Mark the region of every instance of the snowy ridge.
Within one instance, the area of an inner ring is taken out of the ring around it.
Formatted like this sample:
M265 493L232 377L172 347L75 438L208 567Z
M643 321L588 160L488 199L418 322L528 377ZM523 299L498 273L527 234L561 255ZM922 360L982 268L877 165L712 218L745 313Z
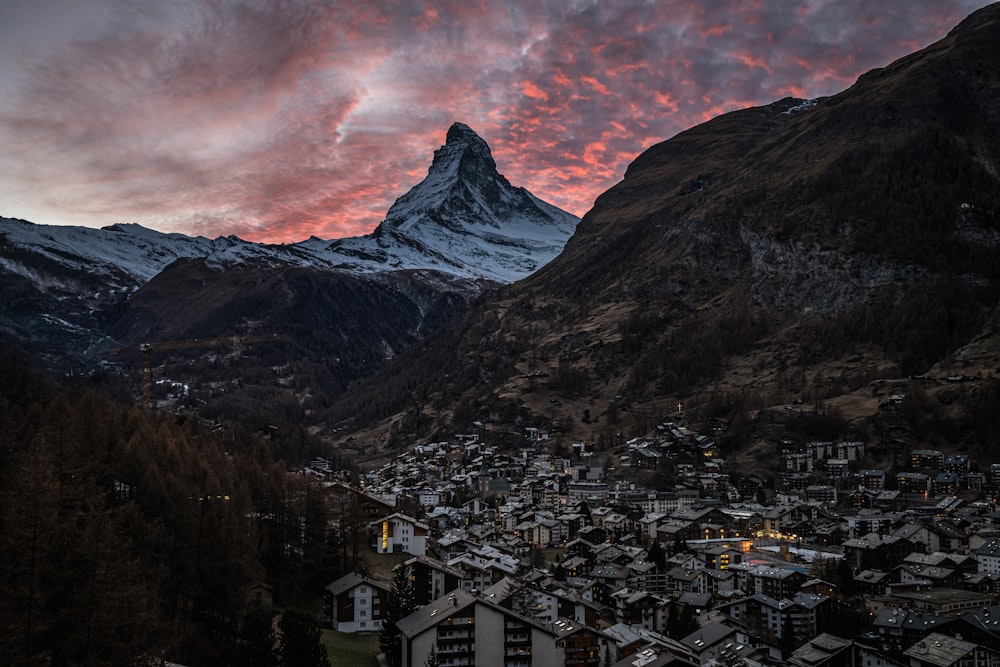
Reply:
M21 220L1 218L0 223L0 234L10 246L26 249L67 268L90 273L105 274L117 284L142 284L178 258L203 256L212 252L212 246L225 240L211 241L203 237L190 237L180 234L165 234L133 224L115 225L101 229L79 227L38 225ZM7 257L6 268L22 275L28 276L36 272L13 259Z
M140 286L179 258L204 258L212 266L224 267L232 264L287 265L343 270L364 274L401 270L436 270L466 279L510 283L527 276L555 257L572 234L579 219L513 186L498 172L487 144L467 126L456 122L448 132L446 145L437 150L426 178L396 201L379 227L371 235L330 241L313 237L295 244L273 245L248 242L233 236L212 239L156 231L134 224L118 224L100 229L38 225L26 221L0 218L0 238L5 238L8 247L25 249L73 270L106 275L115 286ZM28 277L37 275L0 244L4 268Z

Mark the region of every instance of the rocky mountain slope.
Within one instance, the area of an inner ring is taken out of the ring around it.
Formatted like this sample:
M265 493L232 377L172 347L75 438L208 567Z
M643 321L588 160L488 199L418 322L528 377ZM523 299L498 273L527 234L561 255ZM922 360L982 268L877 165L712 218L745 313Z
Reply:
M572 437L613 442L640 432L668 414L738 418L752 431L755 416L803 402L818 411L839 410L860 429L887 399L887 386L907 390L905 378L967 363L966 373L987 378L997 371L997 356L957 363L965 345L994 336L985 327L1000 297L1000 50L1000 5L975 12L938 43L860 78L851 88L828 98L809 101L790 99L726 114L650 148L633 162L621 183L599 198L557 260L483 304L439 341L424 344L388 375L375 379L370 390L355 393L330 415L351 427L376 425L355 435L355 442L377 449L413 423L428 431L461 428L466 419L511 418L564 430ZM394 381L416 383L425 402L418 406L385 388ZM438 349L461 351L444 359ZM403 366L415 377L398 378Z

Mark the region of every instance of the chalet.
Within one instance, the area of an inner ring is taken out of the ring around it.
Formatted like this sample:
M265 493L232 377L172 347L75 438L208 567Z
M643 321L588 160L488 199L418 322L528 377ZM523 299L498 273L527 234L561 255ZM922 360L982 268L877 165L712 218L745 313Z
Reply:
M679 566L668 570L666 581L667 591L676 596L678 596L686 592L700 592L700 577L702 572L701 568Z
M592 551L592 558L596 564L600 565L611 564L624 566L632 560L631 556L622 544L603 543L605 544L595 545Z
M963 578L961 573L954 569L919 563L905 562L891 570L891 580L903 585L915 585L918 589L923 587L946 588L954 588L961 585Z
M606 587L608 591L617 591L624 587L627 583L628 578L631 572L627 567L612 565L600 565L591 569L589 577L601 583ZM602 604L609 604L610 599L595 599L595 602ZM598 596L603 598L603 594Z
M573 540L577 537L579 529L586 525L587 518L584 514L576 512L568 512L558 515L556 518L564 527L565 534L563 539L568 540Z
M699 527L695 522L676 519L666 519L657 523L655 539L660 542L664 542L673 544L690 539L696 539L700 537L699 531Z
M573 556L566 559L560 564L566 576L575 577L583 576L587 572L589 572L592 563L587 559L580 556Z
M389 593L388 588L356 572L352 572L324 587L330 597L331 626L335 631L348 633L377 631L381 628L383 615L386 608Z
M992 596L995 600L997 595L1000 595L1000 574L985 574L976 573L972 574L965 574L963 579L962 586L964 589L982 594Z
M804 573L796 569L773 567L761 564L750 573L750 591L778 599L791 598L808 578Z
M595 525L589 525L581 528L578 532L578 539L586 541L593 545L604 543L608 538L608 532L602 528Z
M939 551L935 551L927 554L917 553L913 553L903 559L903 564L919 564L919 565L950 568L957 571L962 574L975 574L978 569L978 564L975 558L966 554L950 553L946 553Z
M835 599L839 597L839 587L835 584L818 578L814 578L804 582L800 588L800 592L816 595L820 595Z
M649 447L643 447L630 450L630 462L633 467L645 470L656 470L658 467L663 456L661 452Z
M592 556L596 544L586 539L579 537L567 543L566 548L566 558L577 556L589 560Z
M903 655L908 661L909 667L963 667L967 665L988 665L995 664L1000 657L994 651L987 649L972 642L940 633L934 632L914 644L904 651Z
M705 549L698 552L702 564L705 568L723 570L727 569L731 565L743 561L743 555L742 551L730 548L726 546L719 546Z
M871 661L856 664L852 658L853 641L830 634L824 633L810 640L795 650L788 659L789 663L797 667L837 667L858 664L870 665Z
M472 665L489 667L516 664L533 664L552 665L563 664L598 665L607 641L596 632L568 619L560 619L552 624L544 624L457 589L427 605L397 622L402 636L401 664L411 667L427 664L433 653L444 664L455 666ZM491 637L494 641L483 641L483 637Z
M634 532L634 523L629 517L620 513L614 512L604 517L604 528L614 539L618 540Z
M897 651L903 650L939 627L943 627L947 620L943 617L932 614L898 608L886 608L877 612L873 624L873 629L879 636L884 646Z
M462 587L465 575L462 570L448 566L445 562L425 556L419 556L405 561L404 566L406 567L412 583L414 602L419 605L427 604L447 592Z
M735 584L736 578L733 573L726 570L710 569L701 569L698 574L697 587L697 594L702 595L729 594L735 590Z
M869 534L862 537L848 540L843 544L845 558L855 571L872 568L878 568L887 564L899 562L907 555L916 550L916 545L912 542L899 537L881 537L875 534Z
M967 640L973 641L995 651L1000 650L1000 606L991 604L971 611L961 616L948 627L949 634L956 634Z
M886 593L888 584L890 580L887 572L877 570L867 569L858 573L854 578L854 583L863 595L872 596L883 595Z
M497 553L472 551L464 554L447 562L448 567L461 572L463 589L469 591L476 590L481 591L497 582L506 576L517 576L519 567L519 560L511 556L507 556Z
M936 533L933 532L928 525L917 523L908 523L901 526L892 532L892 536L902 538L920 546L919 547L922 552L931 551L938 551L940 546Z
M788 505L771 508L762 514L763 522L763 530L765 535L776 536L781 536L787 524L799 520L797 515L793 506Z
M662 632L665 627L667 618L665 600L661 597L643 590L632 590L628 588L622 588L611 595L611 601L616 613L618 621L630 626L639 627L656 632Z
M402 552L420 556L426 554L426 546L429 530L428 525L401 513L395 513L380 519L369 526L374 529L374 546L378 554Z
M657 568L656 564L648 561L636 560L632 560L625 565L631 572L627 579L627 585L633 589L646 590L653 592L661 590L665 583L665 577L657 577Z
M718 656L722 648L728 644L731 639L737 638L738 632L734 627L715 621L703 625L697 630L679 641L696 656L701 665L710 664L716 656ZM742 641L743 645L749 643L748 639Z
M978 562L978 572L988 574L995 574L1000 573L1000 539L994 539L985 543L975 551L975 555Z

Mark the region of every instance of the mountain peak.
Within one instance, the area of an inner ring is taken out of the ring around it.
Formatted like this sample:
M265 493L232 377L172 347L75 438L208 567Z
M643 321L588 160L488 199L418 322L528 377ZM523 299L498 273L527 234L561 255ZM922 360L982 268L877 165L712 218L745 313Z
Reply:
M470 126L455 121L446 134L446 143L435 151L433 160L424 183L430 184L439 180L449 185L458 175L463 180L475 181L484 179L488 181L503 177L496 174L496 165L488 145Z
M538 199L526 190L514 186L498 172L488 144L467 125L455 121L448 130L445 144L436 149L426 177L398 199L390 208L385 218L369 239L341 240L337 245L338 251L367 256L399 255L400 265L436 267L461 275L472 275L502 282L511 282L531 273L558 253L575 228L578 218ZM374 240L378 248L367 247Z
M469 126L460 122L454 122L448 130L446 138L446 145L457 143L468 143L474 141L483 141L481 137Z

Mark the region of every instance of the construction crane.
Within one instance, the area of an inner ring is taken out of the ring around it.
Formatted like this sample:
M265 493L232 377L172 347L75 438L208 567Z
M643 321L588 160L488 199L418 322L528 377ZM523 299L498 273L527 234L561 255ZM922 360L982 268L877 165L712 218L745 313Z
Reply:
M267 335L243 335L196 339L177 340L142 343L136 346L129 347L115 348L110 351L111 356L118 357L137 352L141 354L142 364L141 374L142 404L147 411L151 405L152 373L152 356L154 351L186 349L201 347L214 347L226 345L237 346L279 340L278 336L274 334Z

